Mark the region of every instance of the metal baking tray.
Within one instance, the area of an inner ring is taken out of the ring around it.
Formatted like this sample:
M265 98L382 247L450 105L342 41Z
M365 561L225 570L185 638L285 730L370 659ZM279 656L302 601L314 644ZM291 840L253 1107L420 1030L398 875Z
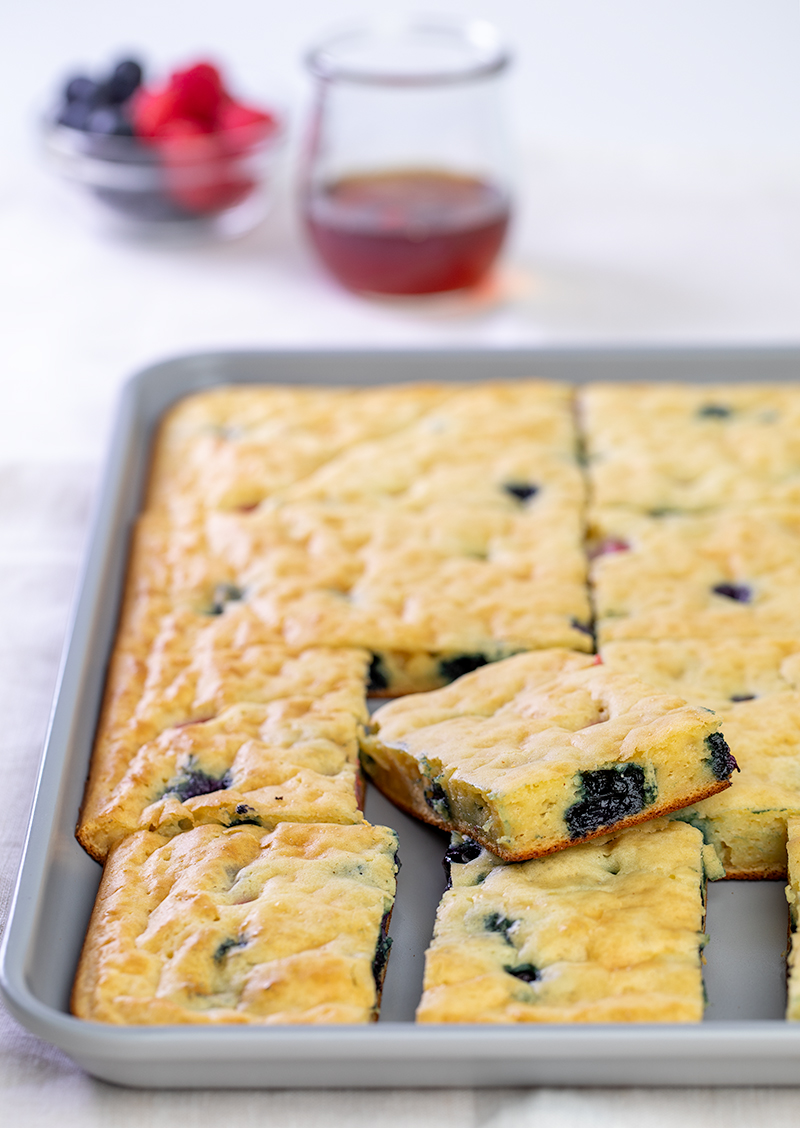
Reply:
M130 530L140 505L153 430L165 408L186 393L223 383L361 384L422 380L514 378L534 375L580 382L597 379L756 380L794 381L800 378L800 348L742 349L657 349L377 352L261 352L207 354L167 360L132 377L122 394L77 601L73 612L16 891L2 949L0 988L10 1011L32 1032L57 1046L93 1075L120 1084L156 1087L410 1087L552 1085L800 1085L800 1028L784 1023L787 910L782 882L722 882L709 887L706 983L709 999L706 1021L696 1026L625 1025L605 1026L414 1026L413 1013L421 991L423 960L444 878L440 863L446 843L443 834L400 813L372 789L367 797L367 817L398 830L403 864L392 926L393 943L380 1023L367 1027L114 1027L75 1019L67 1012L70 987L101 870L80 848L73 833L85 780L108 657L113 640Z

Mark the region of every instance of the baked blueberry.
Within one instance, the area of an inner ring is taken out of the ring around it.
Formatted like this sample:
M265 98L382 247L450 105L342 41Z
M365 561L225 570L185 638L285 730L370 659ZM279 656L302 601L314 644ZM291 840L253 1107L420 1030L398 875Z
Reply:
M482 653L456 655L455 657L439 660L439 671L442 677L452 681L489 663L489 659Z
M537 484L523 482L510 482L503 485L504 490L518 501L525 502L529 500L539 492L540 488Z
M214 589L213 599L206 613L214 616L223 614L225 610L227 603L241 601L244 597L244 592L236 585L227 582L217 584Z
M752 591L749 585L724 582L714 586L712 590L714 593L734 601L745 603L749 603L752 598Z
M517 922L509 919L500 913L491 913L484 918L484 927L487 931L500 933L508 944L513 946L512 942L509 938L509 933L513 929Z
M390 914L386 913L382 917L379 936L372 965L372 971L375 982L379 990L382 984L392 944L392 938L388 936Z
M592 638L594 637L594 633L592 627L582 622L575 618L573 618L569 621L572 628Z
M732 415L732 409L722 404L709 403L700 407L697 412L698 416L705 418L726 418Z
M580 788L582 799L567 809L564 816L571 838L576 839L639 813L654 797L646 785L644 771L639 765L627 764L619 768L601 769L580 773Z
M607 537L589 551L589 556L591 560L603 555L627 551L631 548L630 543L620 538L612 537Z
M509 974L527 983L533 982L539 978L538 969L529 963L514 966L504 965L504 970Z
M438 783L432 781L429 787L426 787L424 793L424 799L429 808L444 819L450 818L451 813L448 799L444 790Z
M258 826L262 825L254 808L245 803L238 803L234 810L234 815L230 820L228 824L230 826L253 825Z
M445 853L443 863L448 870L451 864L465 864L476 859L480 855L482 848L479 844L466 837L461 843L450 846Z
M728 779L734 770L740 770L722 733L716 732L708 735L705 739L705 743L710 752L709 760L712 771L716 778L722 780Z
M389 679L379 655L373 653L368 672L368 691L378 691L387 689L389 685Z
M754 700L757 696L754 694L735 694L730 697L731 702L738 703Z
M230 779L227 772L221 777L214 777L200 769L190 768L185 770L168 784L164 794L176 795L181 802L196 797L227 789L230 785Z
M215 963L221 963L230 951L239 948L246 946L248 940L241 938L235 938L229 937L220 943L215 952L213 958Z
M452 887L451 868L452 864L465 864L476 859L480 855L482 847L471 839L466 838L461 843L451 845L445 853L442 863L447 879L446 889Z

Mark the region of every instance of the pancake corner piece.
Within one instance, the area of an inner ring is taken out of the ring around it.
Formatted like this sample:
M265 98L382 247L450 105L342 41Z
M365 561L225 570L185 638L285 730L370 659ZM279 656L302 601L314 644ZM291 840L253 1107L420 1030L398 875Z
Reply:
M703 1017L702 949L707 939L704 933L706 878L724 876L712 847L703 845L701 832L685 823L655 820L604 839L521 864L506 864L471 840L455 835L445 859L452 881L438 908L433 941L426 955L424 991L417 1013L418 1023L465 1023L697 1022Z
M287 1024L360 1023L376 1019L390 942L387 934L395 890L397 836L392 830L363 823L354 825L281 823L270 833L251 825L229 828L207 824L170 838L145 830L128 836L110 851L80 961L72 996L72 1012L81 1018L116 1024Z
M521 861L542 856L607 833L676 811L728 787L736 764L712 711L689 705L681 698L655 689L633 676L609 671L593 657L563 650L524 653L472 672L443 689L398 700L378 709L362 739L362 761L367 774L396 805L429 823L469 837L506 861Z

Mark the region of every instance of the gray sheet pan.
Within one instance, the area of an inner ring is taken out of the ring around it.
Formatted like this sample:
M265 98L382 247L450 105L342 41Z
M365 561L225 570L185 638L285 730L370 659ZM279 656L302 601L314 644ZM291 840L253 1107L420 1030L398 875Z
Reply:
M500 351L222 353L177 358L151 367L131 379L122 394L79 592L71 623L21 867L1 955L0 988L10 1011L31 1031L59 1047L95 1076L123 1084L159 1087L342 1087L568 1085L800 1085L800 1030L782 1022L787 915L782 883L721 883L710 887L706 984L710 1000L706 1022L698 1026L415 1027L412 1021L436 904L443 888L443 836L397 811L373 790L368 796L367 817L398 829L403 863L392 929L394 945L388 969L381 1022L368 1028L113 1028L77 1020L67 1013L70 984L101 871L73 838L117 611L131 525L138 510L154 426L167 405L193 390L227 382L352 384L430 379L487 379L535 375L563 379L796 380L800 377L800 348L726 350L709 348Z

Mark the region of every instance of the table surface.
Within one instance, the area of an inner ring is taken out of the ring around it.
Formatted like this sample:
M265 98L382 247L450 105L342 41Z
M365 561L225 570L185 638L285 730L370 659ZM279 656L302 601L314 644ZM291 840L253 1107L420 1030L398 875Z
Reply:
M274 209L262 227L235 243L173 247L112 241L85 230L39 164L30 135L30 114L0 115L0 142L11 155L0 174L0 289L3 408L0 421L0 714L4 719L0 749L5 802L0 807L0 920L7 911L92 497L120 384L133 370L170 354L233 347L501 347L601 342L800 343L800 163L796 132L791 145L756 146L754 125L741 147L697 144L704 122L653 126L647 144L632 144L631 132L580 137L564 109L558 128L521 135L515 228L494 289L479 299L399 303L366 301L345 293L324 276L305 245L295 217L292 156L287 157ZM268 1117L296 1128L320 1124L414 1124L421 1128L583 1125L652 1128L679 1123L749 1127L757 1117L776 1126L795 1123L796 1093L788 1090L555 1090L395 1092L160 1093L119 1090L86 1077L61 1054L25 1033L4 1013L0 1015L0 1102L24 1125L141 1125L201 1113L208 1123L260 1124ZM48 28L31 85L42 85L81 53L56 4L36 0L19 19L28 64L34 59L31 27ZM110 15L91 41L98 59L140 33ZM0 95L23 64L6 50ZM761 90L783 96L760 55ZM308 1L298 7L319 26L325 3ZM99 4L84 0L69 11L98 18ZM508 23L523 7L507 0L499 5ZM170 33L177 43L177 3L171 3ZM300 41L308 32L296 20L290 32ZM562 10L573 18L582 2L571 0ZM555 6L542 5L556 34ZM610 9L621 19L626 4L615 0ZM150 20L159 5L147 2L142 10ZM775 140L776 123L758 135ZM745 5L730 5L741 24ZM777 4L762 8L776 18Z

